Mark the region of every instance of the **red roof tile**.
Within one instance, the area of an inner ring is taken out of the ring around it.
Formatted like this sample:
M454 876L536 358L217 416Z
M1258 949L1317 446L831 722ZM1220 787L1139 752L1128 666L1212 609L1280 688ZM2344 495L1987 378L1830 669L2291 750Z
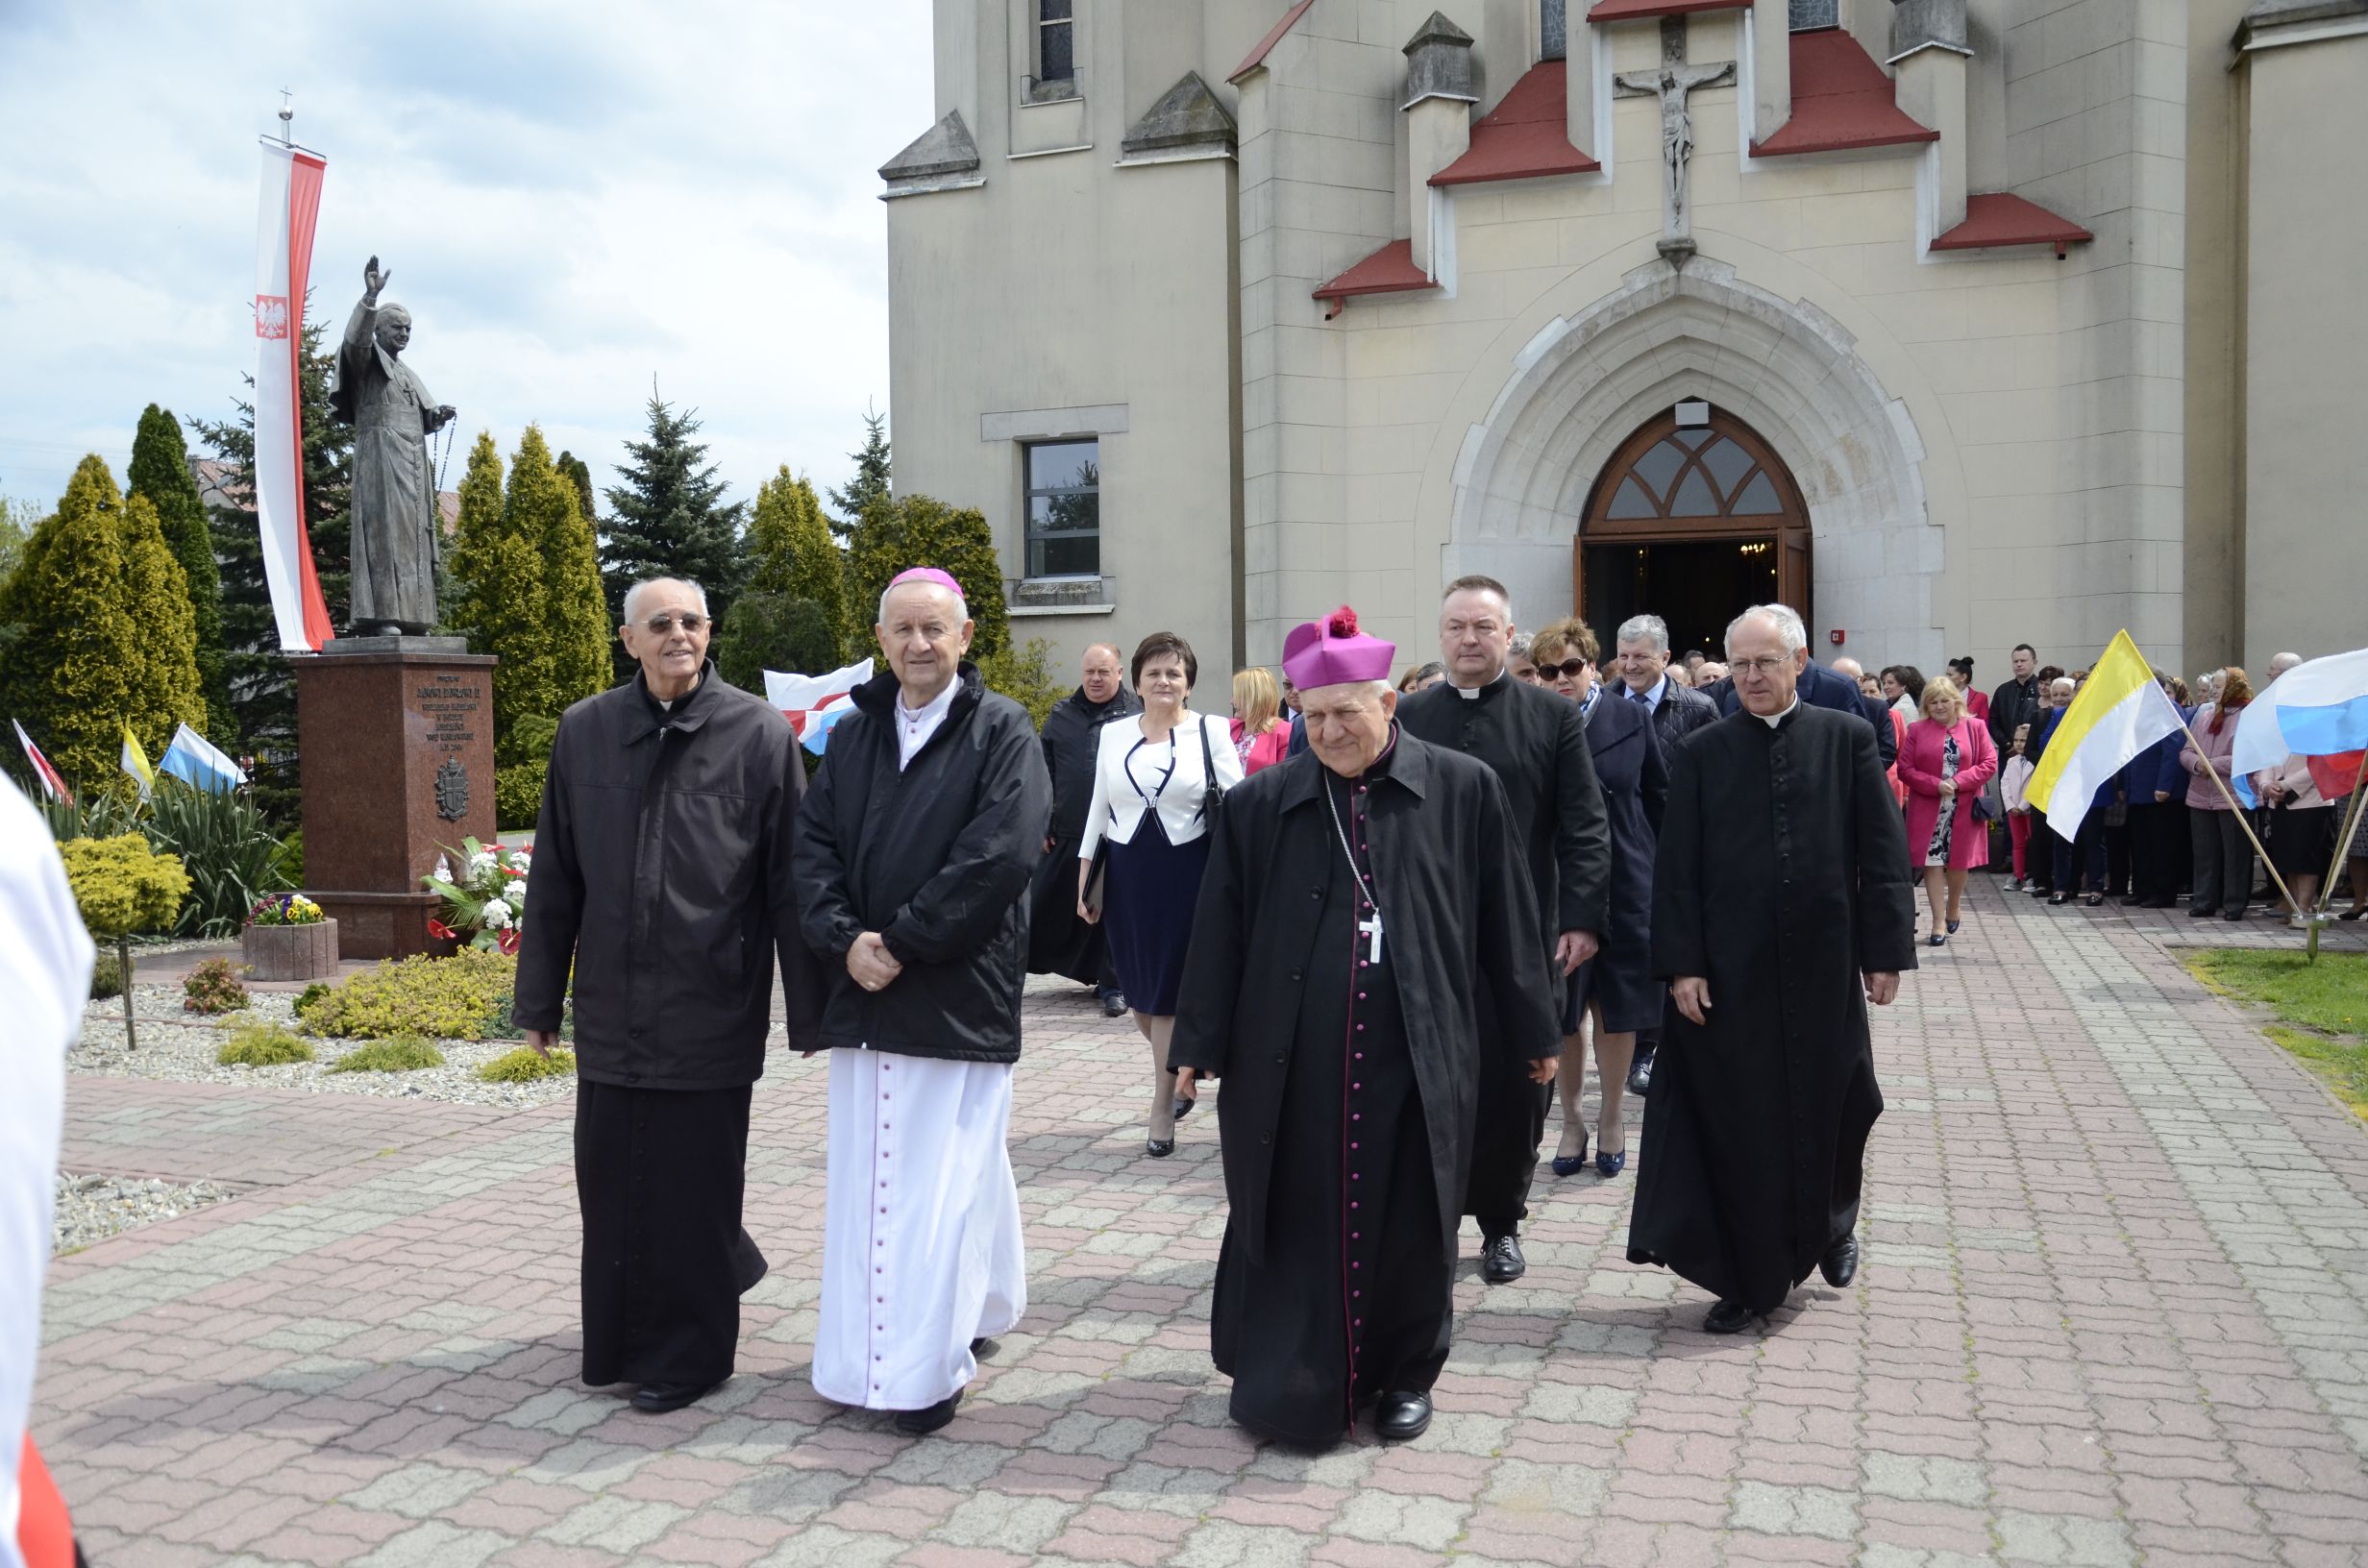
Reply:
M1921 143L1939 139L1939 133L1917 123L1895 106L1893 82L1847 31L1836 28L1791 34L1790 40L1791 117L1768 139L1754 143L1753 155L1762 157Z
M1557 60L1540 62L1522 76L1494 110L1472 126L1468 150L1428 182L1432 186L1523 179L1599 170L1599 162L1572 146L1566 135L1566 61Z
M1410 238L1395 239L1312 292L1315 299L1334 301L1334 308L1326 316L1337 315L1346 298L1361 295L1428 289L1439 285L1414 263Z
M1600 0L1588 12L1589 22L1606 22L1685 14L1708 11L1743 9L1749 0Z
M1298 0L1260 41L1228 78L1228 82L1236 80L1250 70L1262 64L1267 56L1313 4L1315 0Z
M1932 250L1957 250L2041 244L2053 244L2060 258L2068 244L2092 242L2093 233L2021 197L2008 192L1969 194L1966 220L1932 241Z

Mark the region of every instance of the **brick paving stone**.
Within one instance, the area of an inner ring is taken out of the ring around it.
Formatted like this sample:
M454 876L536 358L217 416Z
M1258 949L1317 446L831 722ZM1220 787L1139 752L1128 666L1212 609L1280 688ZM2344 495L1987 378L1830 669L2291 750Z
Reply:
M2358 1561L2368 1534L2368 1133L2243 1016L2177 968L2170 949L2197 939L2280 945L2261 921L2197 934L2183 918L2007 898L1978 876L1964 927L1872 1021L1887 1109L1869 1148L1861 1279L1843 1293L1812 1280L1762 1334L1703 1335L1701 1292L1623 1259L1630 1182L1541 1178L1527 1229L1530 1275L1511 1287L1483 1285L1465 1236L1452 1345L1424 1438L1385 1448L1365 1428L1321 1455L1256 1443L1229 1424L1205 1324L1223 1218L1213 1118L1186 1123L1173 1160L1144 1162L1130 1095L1140 1041L1068 984L1032 983L1011 1134L1029 1246L1030 1311L991 1351L955 1424L925 1440L819 1399L807 1382L819 1285L825 1063L779 1052L755 1094L746 1216L775 1267L744 1301L738 1375L705 1402L654 1419L581 1384L569 1106L509 1111L225 1086L72 1079L65 1141L71 1167L229 1183L236 1198L60 1259L52 1271L34 1425L99 1563L548 1565L641 1561L827 1568L1306 1563L1378 1568L1856 1562L1862 1568ZM1632 1170L1652 1158L1632 1122Z

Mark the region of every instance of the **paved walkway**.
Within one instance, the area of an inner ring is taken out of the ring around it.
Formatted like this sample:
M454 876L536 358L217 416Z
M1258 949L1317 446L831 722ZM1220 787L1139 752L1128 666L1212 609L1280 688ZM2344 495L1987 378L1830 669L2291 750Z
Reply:
M805 1381L819 1269L823 1064L783 1059L758 1090L748 1220L775 1266L746 1307L740 1376L702 1407L653 1419L576 1384L575 1215L565 1108L506 1114L350 1098L74 1079L68 1142L76 1167L238 1182L242 1197L66 1258L54 1272L36 1427L102 1568L186 1564L1600 1564L2339 1563L2368 1561L2368 1131L2159 950L2192 922L2049 908L1980 889L1964 932L1881 1017L1876 1049L1889 1103L1870 1154L1866 1263L1851 1291L1805 1288L1765 1335L1703 1336L1701 1293L1621 1260L1631 1179L1545 1181L1524 1282L1459 1285L1458 1335L1429 1434L1397 1450L1360 1441L1320 1457L1255 1445L1227 1424L1204 1322L1222 1215L1211 1117L1187 1121L1177 1159L1139 1158L1144 1049L1067 987L1034 992L1012 1139L1026 1213L1034 1302L946 1433L920 1441L817 1399Z

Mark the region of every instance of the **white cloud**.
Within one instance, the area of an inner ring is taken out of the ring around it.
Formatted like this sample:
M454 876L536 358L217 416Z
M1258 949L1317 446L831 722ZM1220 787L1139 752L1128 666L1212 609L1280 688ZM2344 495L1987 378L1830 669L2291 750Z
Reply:
M410 358L434 395L460 407L453 478L476 431L489 429L506 455L529 421L590 463L600 485L642 426L653 382L670 403L697 407L734 497L746 498L781 463L843 483L865 404L887 405L885 221L876 168L932 121L928 0L657 4L428 0L395 9L205 4L93 6L0 0L0 492L52 503L83 452L97 450L122 472L141 406L155 400L188 420L228 417L255 357L250 313L259 133L278 131L279 88L295 91L296 137L330 159L312 268L312 314L337 331L358 295L363 259L378 253L417 323Z

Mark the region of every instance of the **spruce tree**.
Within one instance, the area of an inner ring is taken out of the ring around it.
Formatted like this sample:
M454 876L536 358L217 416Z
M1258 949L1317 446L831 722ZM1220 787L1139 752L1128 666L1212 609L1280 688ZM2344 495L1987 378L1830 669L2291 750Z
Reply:
M845 552L834 543L812 484L784 466L758 493L750 528L750 574L747 591L807 600L817 605L834 643L842 649L852 645L860 630L852 624L847 596Z
M897 574L918 565L944 569L961 584L975 629L972 657L979 659L1000 652L1008 643L1008 620L1000 565L986 520L977 508L957 509L926 496L916 495L875 502L858 522L849 553L851 610L873 616L880 596Z
M679 577L701 584L717 618L726 614L745 574L741 535L744 502L724 502L725 486L715 465L705 463L707 445L692 439L702 427L694 409L678 413L654 394L649 405L648 439L627 443L629 460L618 468L622 483L604 491L611 509L602 541L601 561L611 625L622 624L624 595L635 582L657 575ZM614 654L616 677L623 680L631 673L620 645Z
M869 508L891 499L892 469L890 444L885 434L886 415L868 409L863 417L867 429L863 448L848 455L857 465L855 474L845 488L831 488L828 493L835 513L834 531L844 539L851 536Z
M142 630L128 605L123 502L106 463L93 453L79 464L55 513L35 528L0 616L19 627L0 673L6 701L76 791L106 787L116 774L124 723L140 704L139 685L148 671Z
M151 403L141 416L126 478L127 494L146 497L156 507L166 543L185 576L193 620L197 663L208 710L202 729L219 745L234 746L237 737L224 663L221 581L207 516L191 469L181 425L171 413Z

